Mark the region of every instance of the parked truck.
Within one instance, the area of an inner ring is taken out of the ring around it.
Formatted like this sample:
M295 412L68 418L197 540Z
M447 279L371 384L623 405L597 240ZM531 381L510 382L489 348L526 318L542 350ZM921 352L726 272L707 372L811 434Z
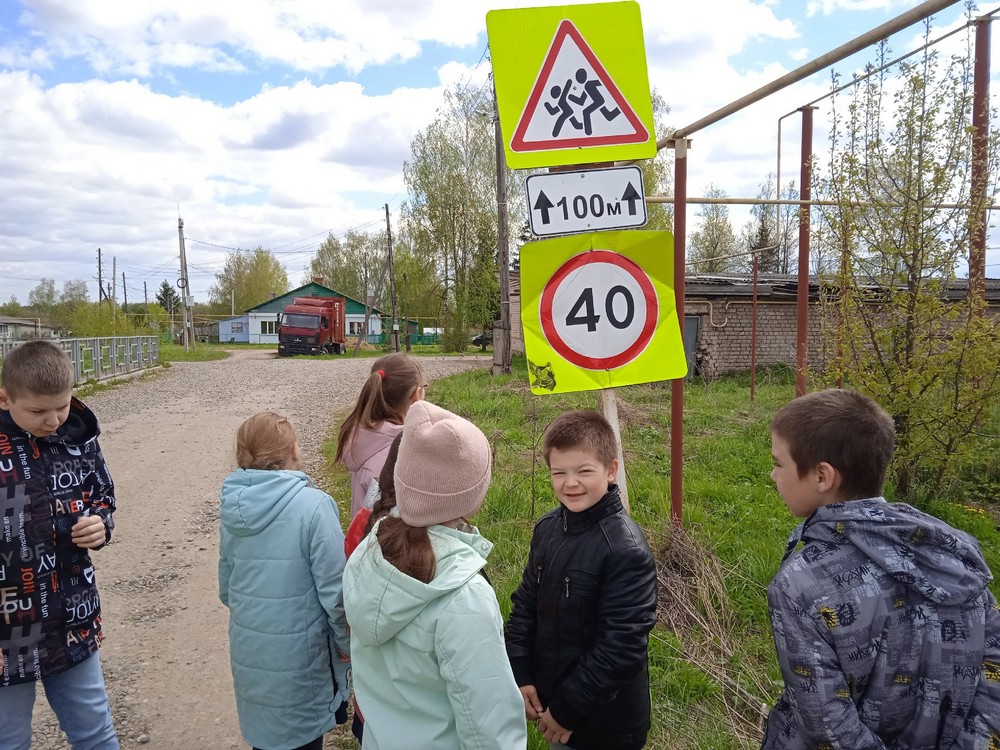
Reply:
M286 306L280 314L278 356L288 356L299 354L343 353L346 348L346 325L345 320L346 300L341 297L325 297L310 296L294 298L292 303Z

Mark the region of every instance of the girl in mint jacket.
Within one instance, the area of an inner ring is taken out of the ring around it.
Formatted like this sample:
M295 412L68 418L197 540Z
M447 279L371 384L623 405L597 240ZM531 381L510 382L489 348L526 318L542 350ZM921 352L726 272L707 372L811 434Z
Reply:
M416 401L407 412L394 473L397 505L394 514L380 520L351 556L344 571L345 606L350 624L355 692L365 715L364 750L410 750L414 748L497 750L519 750L527 747L526 724L522 699L507 659L498 602L482 571L493 545L466 522L482 505L491 477L491 451L485 436L471 423L426 401Z
M237 433L237 459L240 467L224 480L221 495L221 535L219 573L220 599L230 610L230 656L240 727L244 738L257 750L321 750L323 734L346 720L346 702L349 692L349 643L343 605L341 578L345 562L344 545L337 507L331 497L314 486L307 475L297 470L299 454L294 431L287 418L265 411L245 421Z

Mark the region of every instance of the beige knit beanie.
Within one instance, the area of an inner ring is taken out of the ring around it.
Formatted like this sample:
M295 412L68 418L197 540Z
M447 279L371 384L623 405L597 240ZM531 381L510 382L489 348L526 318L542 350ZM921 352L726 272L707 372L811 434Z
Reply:
M484 500L491 478L491 448L485 435L471 422L427 401L419 400L411 405L406 415L394 473L397 507L400 518L410 526L424 527L474 515Z

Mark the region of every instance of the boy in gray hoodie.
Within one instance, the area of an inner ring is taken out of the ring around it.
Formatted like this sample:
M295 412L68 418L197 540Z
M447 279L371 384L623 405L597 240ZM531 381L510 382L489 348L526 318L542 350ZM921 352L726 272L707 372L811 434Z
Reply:
M877 403L855 391L827 390L796 399L782 408L771 423L773 467L771 478L792 514L805 519L791 534L784 559L767 592L772 628L785 690L768 717L763 746L766 750L909 750L917 748L992 750L1000 749L1000 612L987 584L993 579L975 538L905 504L888 502L881 496L895 441L894 421Z

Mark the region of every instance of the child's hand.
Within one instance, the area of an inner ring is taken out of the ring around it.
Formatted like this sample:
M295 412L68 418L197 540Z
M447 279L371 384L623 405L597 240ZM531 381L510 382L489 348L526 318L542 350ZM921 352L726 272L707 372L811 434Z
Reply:
M78 547L92 549L100 547L105 543L106 535L103 519L97 515L81 517L71 529L73 543Z
M534 685L526 685L519 688L525 704L525 711L527 719L534 721L539 719L543 711L536 689Z
M551 743L556 742L564 745L569 739L572 731L566 729L556 722L547 709L540 714L537 726L539 732L542 733L546 741Z

